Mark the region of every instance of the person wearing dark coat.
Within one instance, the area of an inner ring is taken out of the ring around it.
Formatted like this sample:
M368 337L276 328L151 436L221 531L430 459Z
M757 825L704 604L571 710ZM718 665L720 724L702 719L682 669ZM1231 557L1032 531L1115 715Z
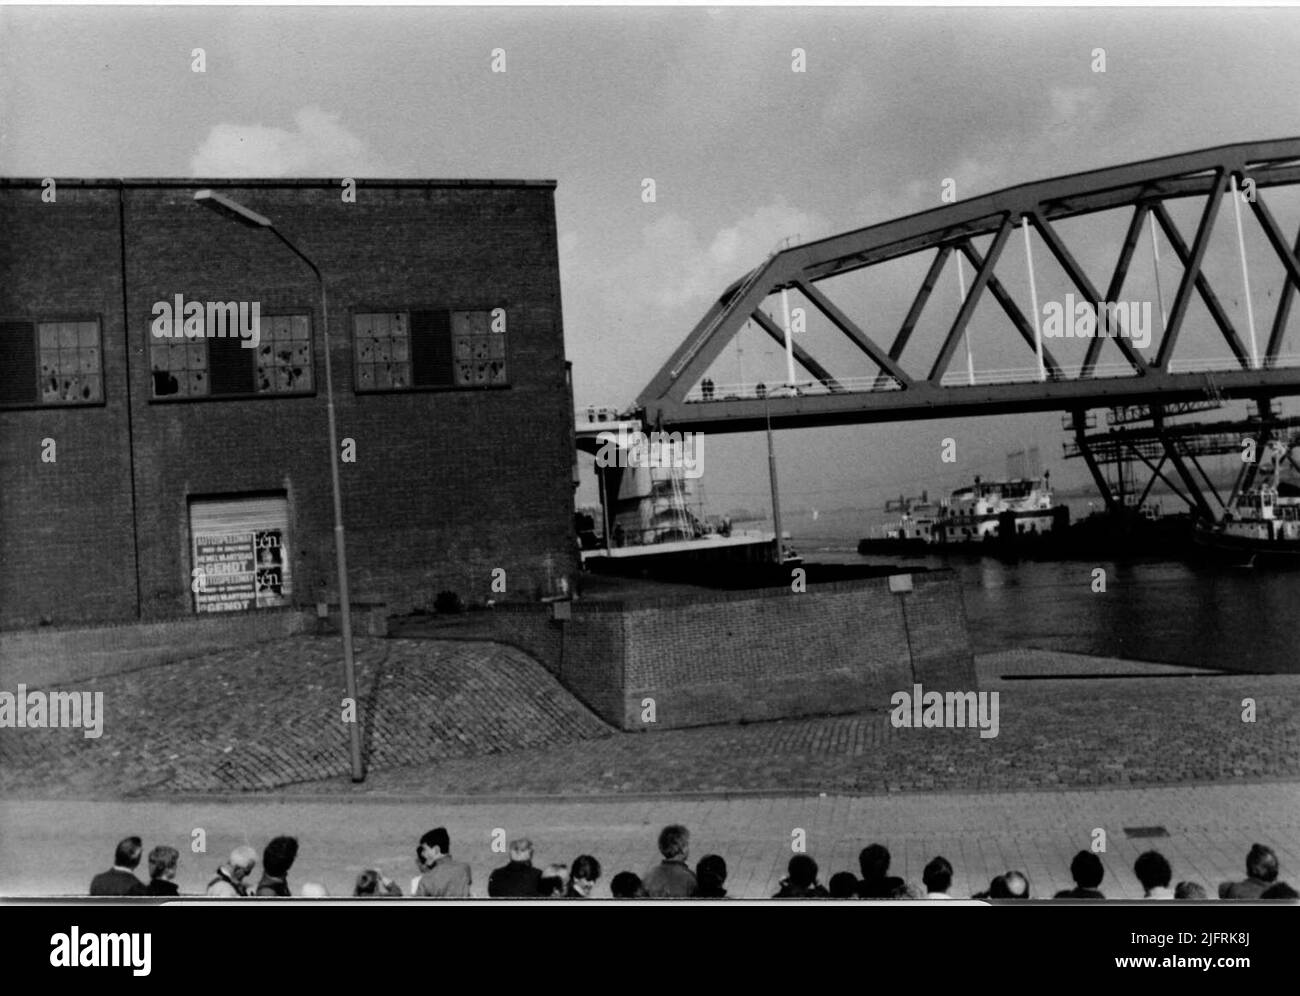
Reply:
M803 854L795 854L788 863L788 876L780 882L780 888L774 898L829 898L829 892L817 881L818 865L810 856Z
M488 877L488 896L494 898L537 898L540 894L541 870L532 866L533 846L530 840L521 839L510 842L510 859L507 864L493 870Z
M888 875L891 859L890 853L886 847L874 842L859 853L859 863L861 874L858 898L883 900L893 898L896 892L905 886L903 879Z
M1077 886L1071 890L1063 890L1055 894L1054 898L1059 899L1092 900L1104 900L1106 896L1098 889L1104 876L1104 868L1097 855L1087 850L1080 850L1071 862L1071 874Z
M602 869L597 859L589 855L580 855L574 862L571 868L565 898L590 898L596 882L600 879Z
M146 891L149 896L179 896L179 889L173 880L176 875L179 853L175 848L165 845L159 845L152 850L147 858L151 879Z
M258 884L255 895L259 897L290 897L291 893L287 881L287 875L297 855L299 845L295 837L280 836L272 839L263 851L262 862L264 873Z
M118 844L115 852L114 867L93 877L89 893L92 896L140 896L146 894L146 886L134 875L134 869L139 865L143 851L141 838L132 836L124 839Z
M1220 899L1249 899L1262 898L1262 893L1269 889L1277 879L1279 872L1279 863L1275 852L1265 845L1255 843L1246 858L1247 878L1242 881L1221 883L1218 890Z

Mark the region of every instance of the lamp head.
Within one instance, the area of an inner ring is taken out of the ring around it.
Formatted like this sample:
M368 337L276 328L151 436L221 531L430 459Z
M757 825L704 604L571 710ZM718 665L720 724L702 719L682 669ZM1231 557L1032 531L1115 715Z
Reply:
M272 222L264 216L255 212L230 198L213 190L204 188L194 194L195 201L229 218L251 227L272 228Z

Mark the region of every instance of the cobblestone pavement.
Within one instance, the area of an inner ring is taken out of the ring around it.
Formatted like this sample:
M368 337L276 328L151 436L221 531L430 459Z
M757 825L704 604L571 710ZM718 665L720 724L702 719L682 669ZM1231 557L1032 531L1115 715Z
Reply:
M108 866L115 841L130 832L142 835L146 849L165 842L182 852L177 881L183 893L199 893L230 848L247 842L261 848L272 835L289 832L300 837L301 851L289 878L296 894L304 882L322 882L334 896L347 895L362 868L378 866L409 891L415 842L431 826L447 826L454 855L472 867L474 896L484 896L488 871L505 860L490 848L494 830L534 840L538 865L592 853L603 865L595 896L608 897L608 882L621 869L643 873L654 857L656 834L666 822L682 822L692 830L691 862L708 853L721 854L729 868L728 888L734 897L766 898L775 892L800 830L825 882L837 870L855 870L858 850L876 840L892 850L892 871L915 883L926 861L940 853L955 865L953 895L961 898L986 887L992 876L1014 868L1028 873L1036 897L1070 886L1068 865L1073 853L1092 844L1095 829L1106 830L1103 890L1109 898L1141 898L1131 867L1138 853L1154 846L1171 861L1175 881L1198 880L1213 894L1218 881L1243 877L1245 853L1256 840L1274 847L1281 862L1281 878L1300 886L1300 782L1007 793L929 793L875 796L726 797L588 801L448 802L426 797L399 802L363 797L317 801L229 796L220 801L0 802L0 895L84 894L92 875ZM204 830L206 852L194 854L195 829ZM1129 836L1141 827L1158 836Z
M1010 790L1139 785L1300 777L1300 677L1276 675L1067 679L1031 681L998 679L996 668L980 680L981 687L999 693L999 736L983 739L976 729L894 729L887 712L619 735L600 740L489 758L472 758L378 772L361 787L337 780L290 789L395 795L571 795L612 793L765 792L891 793L905 791ZM1255 723L1243 723L1243 698L1256 701ZM1068 673L1077 673L1078 662L1056 661Z
M103 736L89 740L77 729L0 729L0 795L33 794L87 797L151 792L256 790L348 773L347 729L343 722L342 673L337 638L297 637L60 687L104 692ZM371 771L435 760L533 749L610 735L611 729L573 699L536 661L516 649L488 643L358 639L355 644L358 705L365 761Z
M348 780L346 729L341 721L337 640L301 637L95 681L105 695L105 734L95 741L74 730L0 730L0 794L12 798L101 798L254 791L409 797L590 795L704 792L831 793L1045 789L1300 778L1300 675L1185 675L1183 669L1024 650L980 657L980 688L999 694L999 736L981 739L978 729L894 729L886 712L647 733L614 733L573 699L541 666L517 650L489 643L359 639L358 676L365 749L368 779L359 787ZM1255 700L1255 722L1242 722L1245 698Z

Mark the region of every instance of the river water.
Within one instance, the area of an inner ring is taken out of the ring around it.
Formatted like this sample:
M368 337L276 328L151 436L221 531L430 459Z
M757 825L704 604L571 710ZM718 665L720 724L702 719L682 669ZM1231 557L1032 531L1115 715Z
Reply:
M1300 673L1300 568L1253 568L1218 566L1190 558L1186 561L1150 558L1012 562L963 554L928 557L861 556L856 552L857 542L883 523L881 514L838 509L819 513L799 512L783 516L783 527L796 551L808 560L832 563L897 563L952 568L963 580L965 606L976 653L1016 648L1039 648L1249 672ZM1094 592L1094 569L1105 570L1105 592Z

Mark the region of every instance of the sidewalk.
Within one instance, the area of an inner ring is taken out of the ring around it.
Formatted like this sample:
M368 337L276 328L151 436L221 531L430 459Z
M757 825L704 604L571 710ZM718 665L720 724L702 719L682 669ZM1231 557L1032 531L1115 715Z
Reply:
M590 852L604 869L595 894L607 898L611 876L624 869L643 873L654 858L657 832L667 822L682 822L692 830L692 863L707 852L719 853L729 865L729 892L741 898L771 897L790 857L792 834L801 828L825 882L836 870L856 870L856 853L869 842L881 841L893 852L893 872L915 882L927 860L940 853L955 865L954 895L962 898L987 887L990 877L1013 868L1028 873L1036 897L1070 886L1068 867L1072 854L1090 845L1094 827L1107 831L1103 891L1110 898L1141 898L1131 867L1139 852L1158 848L1173 865L1174 880L1196 879L1214 896L1218 881L1243 877L1245 853L1256 840L1277 850L1284 880L1300 885L1300 781L1261 784L1025 793L934 793L868 797L829 796L571 801L441 803L426 795L395 803L375 800L282 801L16 802L0 802L0 895L84 894L92 875L108 867L116 840L132 832L143 836L146 849L166 842L182 851L177 881L183 892L199 893L229 849L248 841L259 849L276 833L295 833L302 850L289 879L295 891L307 880L324 883L332 895L347 895L362 868L377 865L409 890L418 835L436 825L448 826L455 856L472 864L475 895L485 895L487 873L506 859L490 850L493 830L534 840L538 866ZM1168 836L1129 839L1124 828L1162 827ZM195 827L206 831L206 854L191 853Z

